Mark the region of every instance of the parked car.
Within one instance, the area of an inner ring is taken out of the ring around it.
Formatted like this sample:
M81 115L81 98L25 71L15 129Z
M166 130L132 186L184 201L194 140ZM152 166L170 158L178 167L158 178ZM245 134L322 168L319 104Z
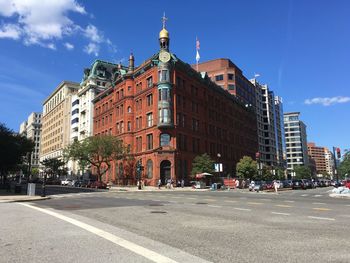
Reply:
M283 183L283 187L286 188L292 188L292 180L284 180Z
M70 179L64 179L66 180L61 180L61 185L64 186L72 185L72 180Z
M350 179L346 179L348 180L344 180L344 186L350 189Z
M101 189L107 189L107 184L101 181L96 181L92 183L90 187L92 188Z
M272 189L274 189L274 182L272 181L266 181L265 185L266 183L266 188L267 190Z
M257 192L259 191L266 190L266 183L263 181L252 181L249 185L249 191L257 191Z
M303 181L304 180L299 179L295 180L292 180L292 187L293 191L295 189L304 189L305 191L306 187Z

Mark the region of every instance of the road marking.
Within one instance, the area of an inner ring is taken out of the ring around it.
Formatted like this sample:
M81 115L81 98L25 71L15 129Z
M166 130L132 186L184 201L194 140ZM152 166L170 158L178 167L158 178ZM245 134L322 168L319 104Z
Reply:
M274 206L279 207L290 208L294 206L284 205L280 204L282 205L276 205Z
M313 208L313 210L322 211L328 211L332 209L324 208Z
M233 209L243 211L251 211L251 209L242 208L238 208L236 207Z
M24 203L18 203L21 205L34 209L52 216L67 222L83 229L90 232L111 242L119 246L129 250L152 261L161 263L170 262L175 263L177 262L168 257L162 255L156 252L141 246L134 243L112 234L103 230L90 225L69 217L63 215L50 210L48 210Z
M259 200L263 201L271 201L271 199L265 198Z
M313 196L315 197L321 197L322 195L317 194L315 195Z
M314 219L325 220L334 221L335 219L334 218L330 218L320 217L308 216L308 218Z
M208 207L221 208L223 206L213 205L207 205Z
M307 194L302 194L301 196L305 197L309 195Z
M231 200L226 200L223 202L232 203L237 203L239 201Z
M150 201L161 202L161 200L157 199L155 199Z
M202 199L205 201L217 201L214 199Z
M264 203L251 202L247 202L247 204L252 205L261 205Z
M320 205L326 205L326 203L315 202L311 204Z
M192 197L187 197L186 199L193 200L197 199Z
M348 205L345 206L350 206L350 204Z
M272 214L281 215L288 216L291 214L287 213L275 212L271 212Z
M290 200L286 200L283 202L294 203L295 201Z

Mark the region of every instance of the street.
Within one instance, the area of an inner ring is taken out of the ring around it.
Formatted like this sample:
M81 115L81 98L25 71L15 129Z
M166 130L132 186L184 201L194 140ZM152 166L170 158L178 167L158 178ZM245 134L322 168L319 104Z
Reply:
M14 203L0 204L0 219L3 223L1 233L1 246L2 262L209 262L350 262L350 223L350 199L329 198L327 191L332 188L317 188L317 189L281 192L277 195L273 193L259 193L237 190L212 192L208 191L168 191L162 190L150 192L97 192L54 195L52 199L29 203Z

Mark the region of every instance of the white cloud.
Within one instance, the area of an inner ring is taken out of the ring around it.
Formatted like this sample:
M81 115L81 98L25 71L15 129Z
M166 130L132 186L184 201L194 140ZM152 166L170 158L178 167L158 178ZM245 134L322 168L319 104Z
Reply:
M84 52L85 52L90 55L91 54L96 55L94 56L98 56L99 52L99 45L98 45L95 43L89 43L88 45L84 47Z
M98 55L100 49L100 45L104 44L108 47L108 51L112 53L116 53L116 48L110 40L104 37L104 35L96 26L89 24L85 27L78 24L69 17L70 14L75 13L83 15L87 14L84 7L75 0L14 0L0 0L0 14L5 20L3 25L0 25L0 38L7 38L16 40L21 39L25 45L38 45L47 48L56 49L55 41L62 40L65 36L82 35L87 39L89 44L85 46L84 51L89 54ZM74 45L67 42L63 44L67 50L72 50Z
M315 104L320 104L324 106L328 106L341 103L345 103L350 102L350 97L336 96L338 97L330 97L332 98L326 97L322 98L320 97L309 99L307 99L303 102L308 105Z
M8 38L16 40L20 38L21 32L21 28L14 24L6 24L1 27L0 28L0 38Z
M70 43L66 42L65 44L64 42L64 46L65 46L67 50L73 50L74 49L74 45Z
M48 40L61 39L64 35L68 35L77 30L78 26L73 21L68 18L67 13L74 12L82 14L86 14L84 7L79 4L74 0L59 0L61 1L43 0L39 1L35 0L0 0L0 15L16 20L16 24L12 24L18 28L17 32L22 32L24 43L28 45L35 44L52 48L51 44L45 44Z
M88 25L84 31L84 35L93 42L97 43L101 43L104 39L103 34L100 32L98 30L94 25Z

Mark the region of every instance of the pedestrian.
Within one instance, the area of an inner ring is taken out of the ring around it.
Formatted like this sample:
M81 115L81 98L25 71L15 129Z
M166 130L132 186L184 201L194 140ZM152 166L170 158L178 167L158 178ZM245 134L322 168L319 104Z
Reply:
M274 181L274 185L275 193L278 194L278 189L279 185L277 181L275 179Z
M184 179L182 179L181 182L181 187L184 188Z
M159 179L158 182L158 189L161 189L161 179Z
M242 189L244 189L246 184L246 182L243 178L242 183Z
M238 179L236 181L236 188L239 189L239 187L240 183Z

